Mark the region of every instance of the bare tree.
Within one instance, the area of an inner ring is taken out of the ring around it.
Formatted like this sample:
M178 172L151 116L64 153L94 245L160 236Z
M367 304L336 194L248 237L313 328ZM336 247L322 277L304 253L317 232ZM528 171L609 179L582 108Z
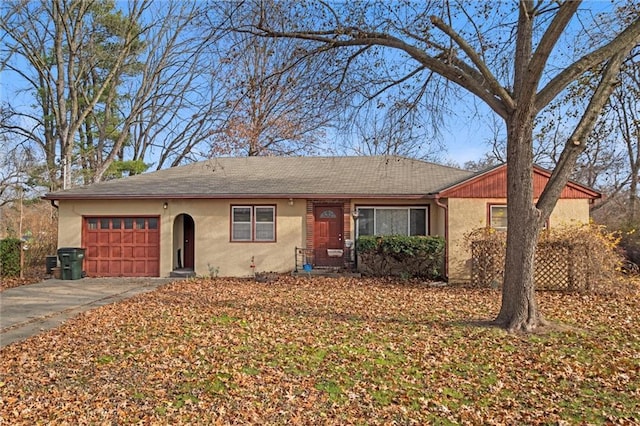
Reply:
M619 194L625 194L626 200L622 209L626 212L626 222L634 222L636 218L638 182L640 170L640 62L640 46L636 45L623 63L617 83L610 98L603 108L591 134L588 138L585 149L578 158L571 177L607 194L604 200L594 206L593 211L603 208L612 201L619 202ZM577 112L585 109L590 95L598 85L605 63L588 71L579 79L569 86L564 95L552 102L549 107L538 116L538 125L536 129L537 148L540 155L536 160L553 169L559 160L569 131L579 118ZM640 14L640 4L629 2L619 5L613 14L597 16L595 30L591 28L583 30L579 37L587 40L579 51L583 54L597 46L610 30L621 23L628 24Z
M228 112L212 140L211 155L228 154L244 156L269 155L288 155L318 152L317 142L322 139L327 129L335 127L343 95L330 87L326 63L327 55L307 55L308 43L300 40L262 38L249 33L232 31L219 43L224 67L221 89L227 100ZM260 13L260 8L250 3L244 3L239 7L232 3L233 13L229 13L233 20L250 19ZM277 10L278 4L268 5Z
M111 174L115 166L135 174L155 162L158 168L175 165L188 158L199 144L205 144L213 131L216 116L224 104L217 102L212 82L216 71L215 62L207 50L218 34L218 29L205 26L205 4L172 0L158 2L131 0L116 7L112 1L56 0L52 2L28 2L14 1L3 4L0 25L4 33L1 46L3 53L2 70L9 72L17 88L17 100L26 99L21 105L14 101L5 108L13 113L12 127L3 127L1 131L16 140L28 141L42 150L50 173L51 189L68 186L77 181L71 171L83 177L85 182L96 182Z
M520 0L515 10L502 3L444 4L443 8L434 3L392 2L353 3L335 5L319 1L290 6L291 14L297 20L274 27L267 9L247 30L269 37L302 39L316 42L321 51L340 49L350 53L344 69L346 73L355 58L366 53L368 48L375 46L389 50L386 61L403 61L395 85L421 75L426 86L434 73L453 85L476 96L505 121L507 136L507 190L509 211L506 260L501 309L494 322L510 330L532 330L545 322L536 303L533 276L538 233L550 215L595 124L599 114L614 89L623 61L640 39L640 18L634 17L624 29L602 38L600 45L573 62L560 64L559 42L569 29L581 3L577 1L548 2ZM589 101L567 139L546 187L537 202L533 203L533 134L536 117L547 105L587 71L604 64L597 86L589 95Z
M62 187L70 187L76 136L103 97L108 95L109 91L134 51L139 33L138 21L146 6L144 2L131 4L127 19L122 19L109 41L112 45L109 54L109 66L89 93L83 88L86 81L98 65L94 62L89 62L88 58L98 59L96 51L88 52L88 22L94 22L91 18L104 11L96 9L96 5L87 1L72 2L57 0L52 2L35 3L13 2L4 4L0 27L5 33L3 50L7 55L1 66L20 76L27 83L40 108L39 114L31 112L19 112L22 118L36 123L40 130L40 136L25 128L22 133L38 143L45 153L50 171L56 169L56 157L61 161ZM52 183L58 179L51 176Z
M365 155L396 155L433 161L443 160L439 157L443 147L437 133L431 131L432 127L423 121L419 110L401 100L396 101L391 98L391 106L383 102L368 103L353 109L350 117L341 125L342 129L341 136L345 139L341 150L348 154Z
M221 89L222 65L215 46L225 32L220 29L222 22L210 19L213 12L207 12L206 4L197 2L165 1L157 2L146 13L145 20L150 23L144 34L145 48L140 74L126 82L127 92L134 94L123 107L128 118L127 127L130 131L130 142L123 147L124 157L136 161L147 161L158 158L154 167L157 170L202 158L207 155L209 142L228 110L224 93Z

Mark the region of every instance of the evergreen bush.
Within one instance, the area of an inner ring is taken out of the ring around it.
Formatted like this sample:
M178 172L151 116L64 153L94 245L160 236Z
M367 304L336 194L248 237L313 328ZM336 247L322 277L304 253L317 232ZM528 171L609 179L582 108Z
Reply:
M16 238L6 238L1 240L0 241L0 275L6 277L15 277L20 275L20 259L21 241Z
M421 278L434 279L441 278L443 274L445 240L441 237L429 236L413 236L391 235L389 236L362 236L357 239L358 264L359 270L366 275L381 276L397 276L407 278Z

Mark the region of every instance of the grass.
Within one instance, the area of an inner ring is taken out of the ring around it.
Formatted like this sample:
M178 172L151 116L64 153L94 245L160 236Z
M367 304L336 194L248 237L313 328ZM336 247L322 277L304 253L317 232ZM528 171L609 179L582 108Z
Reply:
M364 279L296 279L288 277L269 284L223 279L181 281L154 292L83 314L59 328L2 349L0 375L0 424L96 423L207 424L222 423L283 424L571 424L640 423L640 336L638 292L620 296L539 293L539 303L547 318L567 325L566 330L530 335L509 334L499 329L474 326L472 321L492 318L498 310L500 294L492 290L430 287L419 283L395 283Z

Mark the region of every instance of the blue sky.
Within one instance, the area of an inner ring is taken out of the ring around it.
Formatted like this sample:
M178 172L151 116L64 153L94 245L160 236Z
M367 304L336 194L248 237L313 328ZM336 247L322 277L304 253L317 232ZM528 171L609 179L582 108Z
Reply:
M476 161L491 149L490 140L493 136L492 119L493 112L489 110L478 101L474 102L470 96L465 96L456 105L456 114L452 114L447 117L445 127L440 130L442 137L441 144L447 148L440 156L442 160L462 165L468 161ZM15 76L3 71L0 75L0 101L11 101L15 106L28 108L31 101L30 97L16 93L15 89L20 85ZM590 9L594 11L610 8L613 2L599 1L586 1L583 6L584 9ZM495 120L502 126L501 120Z

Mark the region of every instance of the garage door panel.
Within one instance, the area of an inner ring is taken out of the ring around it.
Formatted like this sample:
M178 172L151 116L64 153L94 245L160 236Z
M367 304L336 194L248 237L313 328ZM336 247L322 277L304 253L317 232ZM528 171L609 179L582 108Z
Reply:
M122 257L125 258L132 258L134 254L134 247L132 246L122 246Z
M93 244L97 242L98 240L98 236L96 232L88 232L84 235L86 235L85 240L87 244Z
M101 261L103 262L98 262L98 272L102 274L108 274L110 270L110 266L108 261Z
M159 276L159 218L138 217L132 218L93 217L85 219L83 230L83 245L86 249L84 264L88 276Z
M142 258L144 258L143 259L147 257L146 252L146 247L137 246L133 248L134 252L134 253L133 257L137 259Z
M123 275L133 275L134 271L133 264L133 262L129 260L122 262L122 271Z

